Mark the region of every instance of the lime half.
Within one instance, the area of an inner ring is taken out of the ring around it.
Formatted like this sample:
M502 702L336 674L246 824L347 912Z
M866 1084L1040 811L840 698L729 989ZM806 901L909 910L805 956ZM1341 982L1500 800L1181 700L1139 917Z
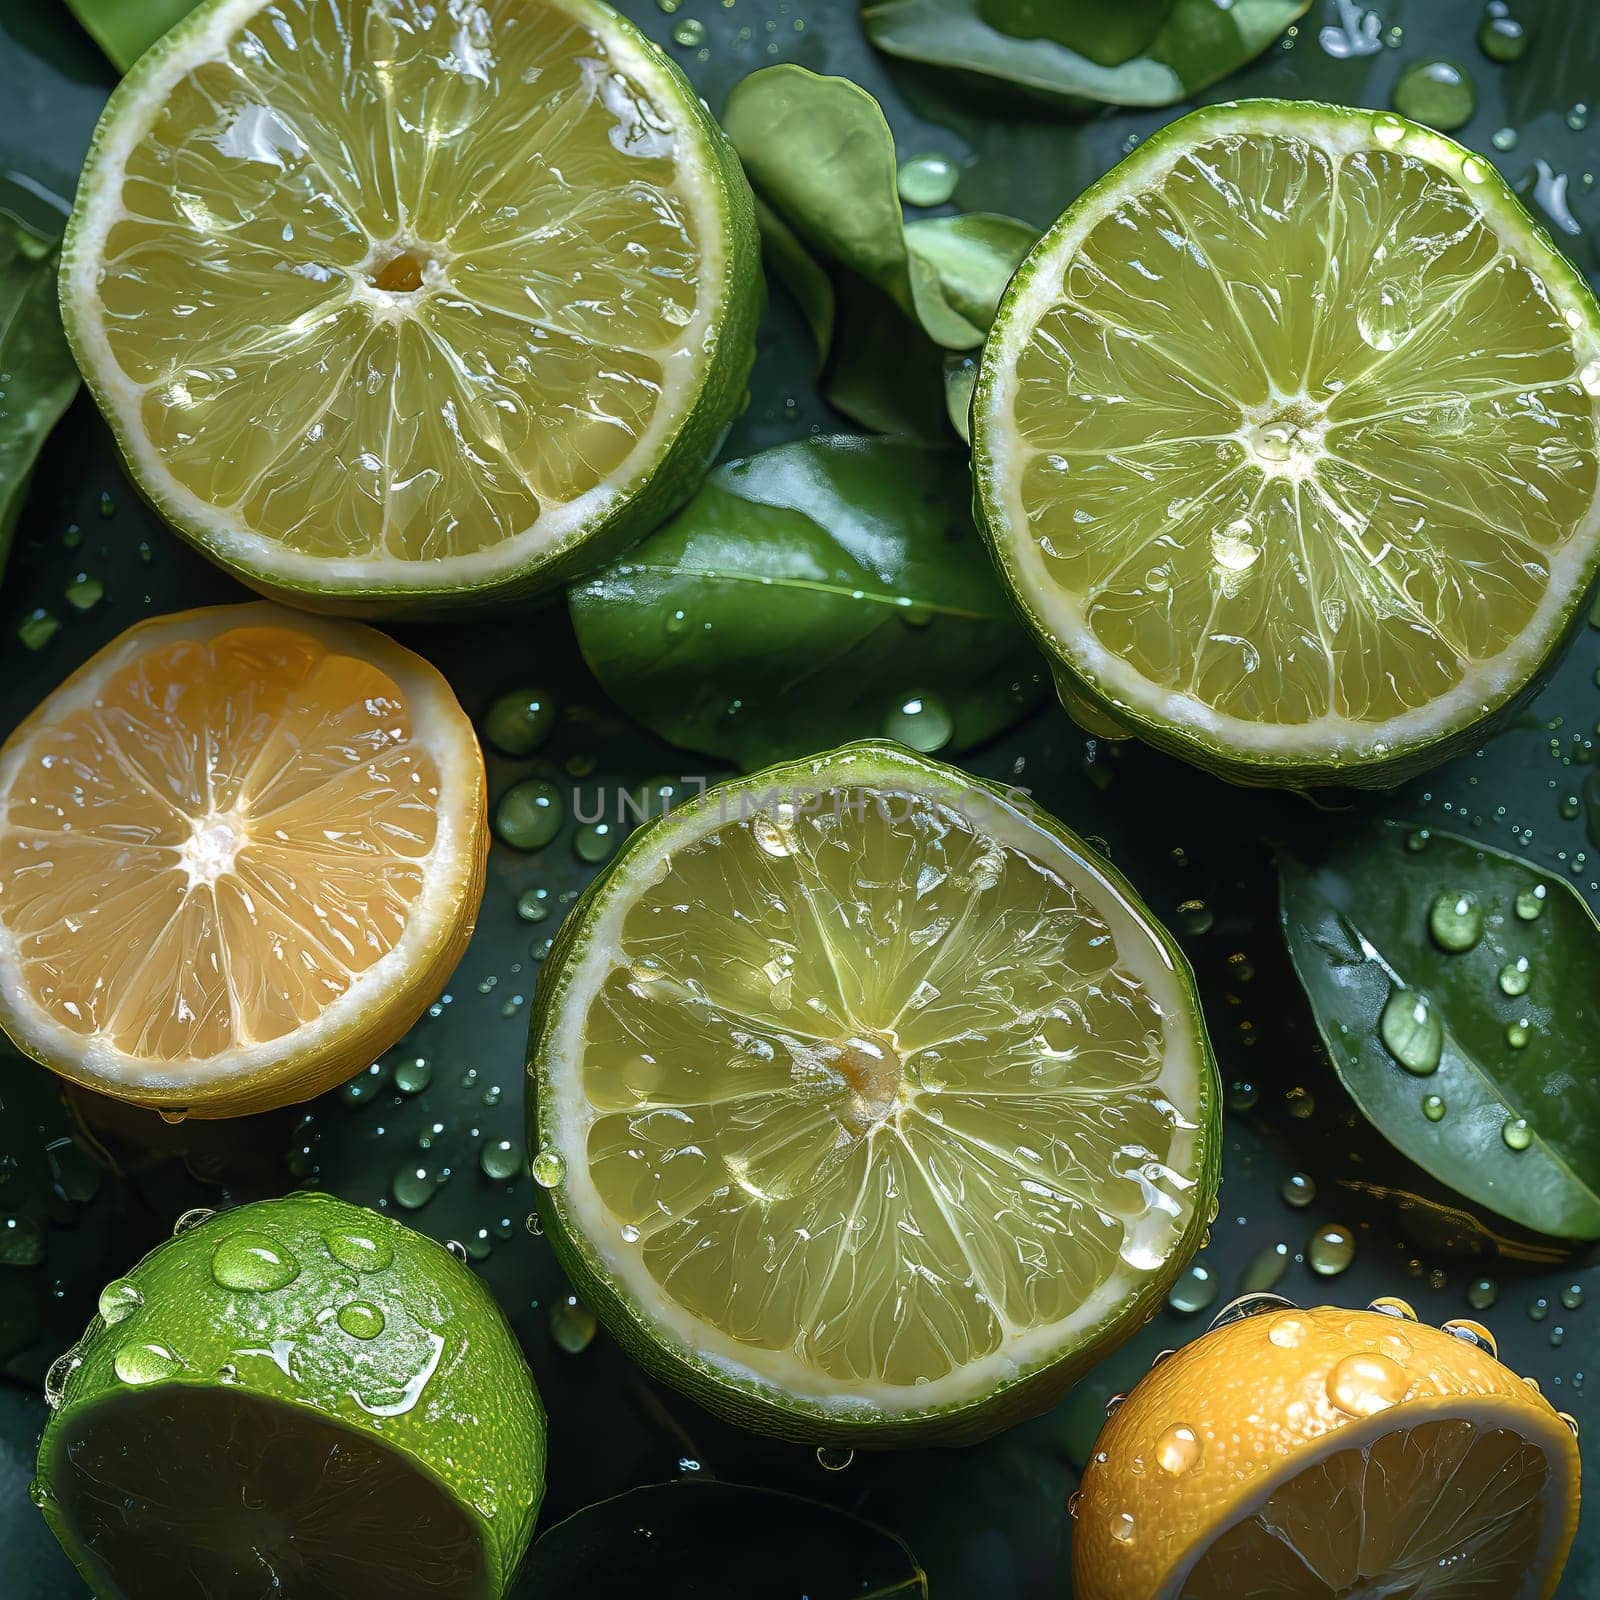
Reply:
M1600 557L1600 307L1484 159L1391 114L1261 100L1204 109L1165 128L1075 201L1017 273L988 340L973 410L978 513L1023 613L1056 665L1064 699L1238 782L1389 784L1464 747L1538 679L1579 617Z
M64 244L61 296L72 346L142 490L178 529L249 584L304 605L341 610L437 609L526 594L610 554L677 506L706 467L744 394L760 283L751 198L732 151L679 71L630 24L597 0L492 0L472 5L399 0L207 0L144 56L111 96L96 133Z
M544 1413L518 1344L486 1288L443 1247L391 1220L323 1194L305 1193L181 1219L178 1232L101 1293L98 1318L46 1378L51 1414L40 1447L33 1500L99 1600L240 1600L383 1596L387 1600L494 1600L503 1593L529 1539L544 1483Z
M862 743L720 787L639 832L569 916L541 980L532 1033L533 1168L549 1233L576 1287L638 1360L712 1409L763 1432L845 1445L957 1442L981 1436L1049 1404L1086 1366L1151 1315L1209 1219L1219 1162L1214 1069L1188 965L1121 877L1054 820L962 774L883 743Z

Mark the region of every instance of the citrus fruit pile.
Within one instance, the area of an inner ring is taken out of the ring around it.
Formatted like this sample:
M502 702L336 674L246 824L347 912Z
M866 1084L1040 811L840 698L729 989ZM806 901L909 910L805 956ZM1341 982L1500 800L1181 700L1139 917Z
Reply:
M177 1233L101 1292L98 1317L46 1381L52 1412L40 1444L33 1498L87 1583L102 1600L158 1595L184 1600L240 1595L455 1597L492 1600L502 1594L528 1542L544 1484L544 1414L521 1350L487 1288L444 1247L392 1220L322 1193L303 1193L181 1219Z
M863 743L722 787L640 831L567 920L540 987L530 1063L535 1173L549 1233L579 1292L641 1361L712 1408L766 1432L843 1444L970 1440L1042 1407L1156 1307L1209 1220L1219 1163L1215 1072L1187 962L1121 878L1052 818L896 746Z
M174 527L262 591L322 610L438 609L529 593L648 530L691 491L742 399L759 290L752 202L735 157L680 73L631 24L593 0L462 6L362 0L209 0L148 51L110 97L83 172L63 251L62 302L72 347L142 490Z
M366 627L308 619L263 604L204 609L135 625L56 689L0 748L0 1024L22 1050L77 1084L176 1115L229 1116L308 1098L346 1079L395 1042L437 996L470 937L482 891L487 839L482 759L472 727L447 684L428 663Z
M1074 1504L1073 1578L1079 1600L1332 1600L1339 1596L1406 1596L1426 1600L1483 1595L1500 1600L1546 1600L1553 1594L1577 1525L1579 1463L1574 1424L1551 1407L1534 1384L1499 1364L1488 1330L1470 1321L1426 1327L1402 1301L1379 1301L1370 1310L1297 1309L1273 1296L1259 1296L1257 1313L1232 1320L1159 1362L1110 1416Z
M1011 282L987 345L972 412L978 512L1025 617L1056 666L1068 704L1240 782L1389 784L1464 747L1555 659L1600 564L1600 312L1590 291L1482 158L1395 115L1262 100L1205 109L1166 127L1071 204Z

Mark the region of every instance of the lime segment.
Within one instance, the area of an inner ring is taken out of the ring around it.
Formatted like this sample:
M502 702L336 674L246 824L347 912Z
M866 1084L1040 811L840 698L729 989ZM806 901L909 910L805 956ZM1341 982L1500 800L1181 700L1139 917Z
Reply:
M716 792L644 833L563 938L535 1034L540 1180L549 1179L559 1238L577 1254L580 1293L596 1274L641 1337L738 1391L724 1404L769 1412L757 1425L802 1430L995 1412L994 1396L1080 1355L1164 1289L1204 1224L1214 1157L1210 1060L1186 968L1129 891L1068 834L954 773L885 746L861 745Z
M1021 270L995 323L978 392L975 424L981 513L1021 604L1075 690L1147 736L1246 781L1381 780L1398 759L1447 742L1514 698L1557 647L1600 560L1600 317L1592 297L1481 158L1394 116L1250 101L1197 113L1165 130L1075 202Z
M637 496L681 496L716 445L740 396L756 291L749 196L722 139L673 66L608 7L580 0L452 6L336 0L210 0L148 54L118 89L101 122L65 247L62 294L73 343L143 487L178 526L252 581L346 604L525 588L575 544L614 526Z

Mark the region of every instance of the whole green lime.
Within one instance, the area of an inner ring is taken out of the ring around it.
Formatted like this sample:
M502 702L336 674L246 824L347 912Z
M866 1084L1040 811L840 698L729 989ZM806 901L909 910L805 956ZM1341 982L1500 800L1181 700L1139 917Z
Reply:
M492 1600L503 1594L530 1537L545 1478L545 1421L539 1397L516 1340L486 1288L445 1248L393 1220L322 1193L298 1193L217 1213L189 1213L165 1242L101 1292L98 1317L46 1378L51 1415L41 1442L32 1498L96 1596L205 1600L451 1597Z

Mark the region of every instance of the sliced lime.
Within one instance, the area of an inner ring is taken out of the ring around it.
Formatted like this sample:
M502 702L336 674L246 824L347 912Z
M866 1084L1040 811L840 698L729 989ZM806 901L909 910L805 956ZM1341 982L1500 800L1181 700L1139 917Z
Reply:
M1054 820L963 775L889 745L867 742L725 786L639 832L567 922L548 966L533 1027L534 1163L550 1234L580 1293L642 1361L710 1406L756 1428L826 1442L876 1444L977 1437L1044 1405L1155 1307L1207 1223L1217 1166L1214 1070L1187 964L1122 879Z
M994 322L973 406L979 513L1018 601L1070 693L1153 742L1241 782L1388 784L1463 747L1548 667L1577 618L1600 559L1600 308L1483 158L1394 115L1260 100L1210 108L1171 124L1075 201L1019 271Z

